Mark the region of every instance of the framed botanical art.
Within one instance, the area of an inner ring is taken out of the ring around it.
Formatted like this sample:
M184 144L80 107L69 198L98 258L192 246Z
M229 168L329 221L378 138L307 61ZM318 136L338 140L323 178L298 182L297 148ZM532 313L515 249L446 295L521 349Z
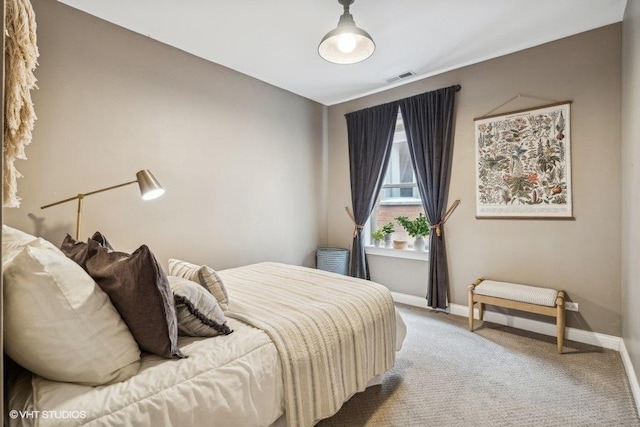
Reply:
M570 101L531 109L475 119L476 181L476 218L572 218L571 158L570 141Z

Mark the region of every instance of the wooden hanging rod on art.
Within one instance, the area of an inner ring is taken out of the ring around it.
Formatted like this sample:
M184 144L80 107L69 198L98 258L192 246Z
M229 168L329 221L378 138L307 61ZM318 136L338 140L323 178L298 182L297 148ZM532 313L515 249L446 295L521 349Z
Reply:
M550 102L550 104L523 109L509 112L508 114L515 114L528 111L534 109L551 107L563 104L571 103L573 101L560 101L529 95L519 93L508 100L497 106L487 113L480 117L474 118L474 121L486 119L504 115L506 113L492 114L496 111L519 98L525 98L536 99L547 102Z

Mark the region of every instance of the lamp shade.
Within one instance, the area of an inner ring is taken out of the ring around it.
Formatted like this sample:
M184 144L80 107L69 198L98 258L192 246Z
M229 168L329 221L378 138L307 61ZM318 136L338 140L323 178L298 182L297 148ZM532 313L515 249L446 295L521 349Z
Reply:
M164 194L165 190L149 170L145 169L146 170L141 170L136 173L137 181L140 189L142 200L150 200L159 197Z
M371 56L375 49L375 44L369 34L362 29L356 26L353 17L348 11L348 5L353 2L341 0L339 2L345 5L345 12L340 18L337 28L331 31L324 36L318 47L318 53L324 59L330 62L338 64L352 64L363 61Z

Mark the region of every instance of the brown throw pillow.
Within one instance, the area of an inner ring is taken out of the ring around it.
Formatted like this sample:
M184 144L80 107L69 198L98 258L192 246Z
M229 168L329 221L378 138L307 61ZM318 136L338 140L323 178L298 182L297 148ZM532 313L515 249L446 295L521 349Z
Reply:
M61 246L62 252L68 257L84 268L86 262L88 249L88 243L77 241L67 234ZM111 251L115 250L106 238L98 230L90 239L99 243L99 245L104 247Z
M184 358L177 345L178 329L173 297L167 278L153 254L145 244L131 254L110 250L93 239L89 239L85 255L77 244L70 249L78 249L74 252L63 246L63 252L80 264L110 298L142 350L168 358Z

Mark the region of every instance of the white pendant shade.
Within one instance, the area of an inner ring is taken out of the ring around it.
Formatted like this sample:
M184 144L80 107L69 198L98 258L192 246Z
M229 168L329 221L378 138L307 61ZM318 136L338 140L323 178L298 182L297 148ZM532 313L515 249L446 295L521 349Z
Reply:
M318 47L318 53L324 59L330 62L338 64L352 64L363 61L371 56L375 49L375 44L370 36L367 32L356 26L353 18L349 11L349 6L354 0L339 0L340 3L344 5L345 12L340 18L337 28L326 34Z

